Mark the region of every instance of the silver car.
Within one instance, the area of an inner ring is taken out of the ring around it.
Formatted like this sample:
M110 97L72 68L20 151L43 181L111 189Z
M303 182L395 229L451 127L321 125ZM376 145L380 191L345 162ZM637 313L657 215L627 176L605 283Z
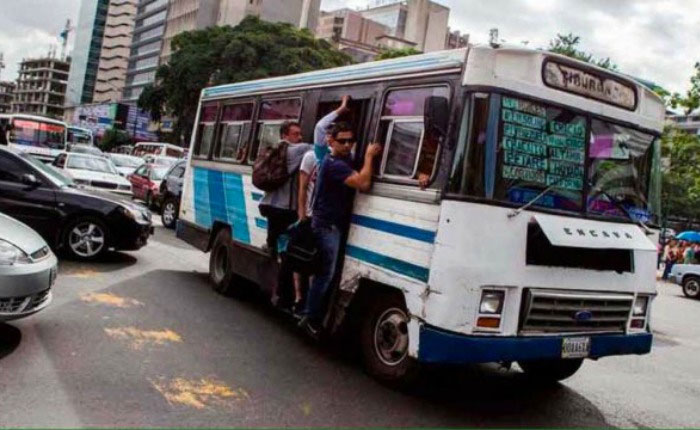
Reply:
M51 288L55 282L57 273L57 259L46 243L39 234L21 222L0 213L0 321L8 321L22 318L35 313L47 307L52 298Z

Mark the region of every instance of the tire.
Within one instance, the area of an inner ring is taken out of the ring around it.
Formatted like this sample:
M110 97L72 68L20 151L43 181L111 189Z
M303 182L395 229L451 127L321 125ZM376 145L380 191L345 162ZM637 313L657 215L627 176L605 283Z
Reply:
M384 384L398 388L408 388L414 385L418 379L419 373L419 365L417 361L408 355L408 316L403 299L399 295L389 294L372 297L367 312L363 312L363 318L360 328L360 337L359 342L365 369L372 376Z
M236 285L238 278L234 273L232 268L234 255L234 249L229 230L227 229L221 229L216 236L210 253L209 278L213 289L220 294L226 296L233 296L236 291Z
M700 278L696 276L688 276L683 280L682 289L685 296L691 298L697 299L700 298Z
M517 362L527 376L538 382L545 383L555 383L571 377L579 370L583 363L583 359L577 359L563 360L551 360L529 361Z
M164 226L169 229L174 229L176 225L178 217L179 206L177 200L174 198L169 198L165 200L162 206L161 216L161 220Z
M108 249L109 235L109 231L105 224L97 218L87 216L78 218L68 223L64 229L62 236L62 247L67 256L76 260L89 261L93 261L100 258Z

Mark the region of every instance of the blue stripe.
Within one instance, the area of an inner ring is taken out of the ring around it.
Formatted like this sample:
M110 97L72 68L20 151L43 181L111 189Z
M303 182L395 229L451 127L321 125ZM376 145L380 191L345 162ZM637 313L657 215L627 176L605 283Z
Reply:
M196 224L208 229L212 226L213 223L211 217L209 198L208 171L204 169L196 168L194 170L194 197L195 219Z
M251 240L246 207L244 188L242 177L240 174L232 173L225 173L225 189L227 205L227 218L232 228L233 239L250 245Z
M210 210L212 221L217 221L225 223L228 223L228 219L224 189L223 176L222 172L213 170L208 170L208 180L209 200Z
M429 269L371 251L348 244L346 248L346 255L359 260L378 266L405 276L419 280L424 282L428 282L429 276Z
M435 232L392 222L369 217L361 215L352 215L352 223L357 225L376 230L432 244L434 244L436 235Z
M267 230L268 227L268 223L266 219L256 217L255 220L256 226L261 229Z
M262 200L264 196L262 193L252 192L251 195L253 201L258 202Z

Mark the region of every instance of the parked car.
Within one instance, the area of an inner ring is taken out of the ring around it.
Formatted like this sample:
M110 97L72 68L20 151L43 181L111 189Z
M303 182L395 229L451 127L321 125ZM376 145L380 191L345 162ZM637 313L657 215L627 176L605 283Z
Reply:
M121 250L137 250L146 245L149 237L153 230L150 212L142 206L113 194L79 188L71 179L52 166L43 164L29 155L0 147L0 211L25 223L41 235L51 248L76 259L89 260L98 258L110 249Z
M132 152L132 155L144 157L147 155L179 158L183 158L184 150L182 147L166 143L154 142L141 142L136 144Z
M131 182L133 198L143 200L148 208L154 208L158 205L161 181L162 181L169 168L165 166L160 166L145 164L140 167L132 174L126 178Z
M91 189L103 190L125 195L131 195L131 183L122 177L112 162L107 158L85 154L73 153L63 153L58 155L52 164L56 168L65 172L75 183Z
M67 151L73 153L86 154L103 157L106 155L97 147L91 145L79 144L72 144L67 146Z
M182 160L177 163L166 173L165 177L160 186L160 198L161 218L163 225L167 228L174 229L178 219L180 203L182 191L183 179L186 167L186 160Z
M700 265L694 264L677 264L673 266L669 279L673 282L681 286L684 294L685 295L690 298L700 299Z
M148 155L143 158L147 164L152 164L158 166L172 167L176 163L180 160L180 158L168 157L156 156Z
M10 217L0 213L0 321L7 321L19 319L33 314L47 307L52 299L51 289L55 282L57 274L57 259L43 238L28 226Z
M123 176L127 176L133 173L139 167L144 164L144 160L142 158L124 154L117 154L113 153L108 155L110 159L114 164L118 172Z

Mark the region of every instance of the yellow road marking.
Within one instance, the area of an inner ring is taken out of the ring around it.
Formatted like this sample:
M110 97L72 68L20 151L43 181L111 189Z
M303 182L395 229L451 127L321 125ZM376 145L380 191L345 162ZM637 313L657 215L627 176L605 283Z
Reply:
M137 300L118 296L110 293L88 293L80 296L80 298L83 302L90 303L95 303L113 306L120 308L128 308L138 306L143 306L143 304Z
M211 379L203 378L199 380L189 380L182 378L177 378L168 382L149 380L155 389L172 405L177 404L191 407L199 410L216 406L226 406L235 401L239 401L249 399L248 393L242 389L233 389L229 387L222 382Z
M100 272L93 269L85 268L86 269L69 270L60 274L61 276L65 276L84 279L95 277L100 275Z
M309 403L305 403L301 405L301 407L302 411L305 416L309 416L311 413L311 406Z
M145 344L158 345L164 345L168 343L182 343L182 337L174 331L168 329L157 331L146 331L138 329L134 327L124 327L122 328L106 328L104 329L108 336L116 339L127 340L131 348L135 350L140 350Z

